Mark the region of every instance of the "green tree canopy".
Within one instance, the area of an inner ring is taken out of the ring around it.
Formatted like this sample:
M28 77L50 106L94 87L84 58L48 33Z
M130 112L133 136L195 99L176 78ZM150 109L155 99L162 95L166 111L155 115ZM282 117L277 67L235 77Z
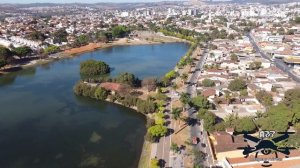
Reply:
M206 97L205 97L201 95L198 96L191 99L193 100L191 101L192 105L196 107L198 109L209 109L210 105L210 104Z
M182 109L180 108L173 108L172 111L172 117L176 120L180 119L182 111Z
M112 33L113 37L120 38L125 37L128 33L129 35L130 31L127 27L120 25L116 26L115 25L112 29Z
M119 83L131 85L129 86L138 86L139 82L139 79L134 76L136 75L126 72L125 73L121 73L120 75L115 78L115 81Z
M257 129L256 126L253 121L252 118L248 117L242 117L244 118L240 118L235 121L235 131L240 133L245 132L249 133L253 132Z
M108 95L108 91L103 88L99 87L97 87L97 90L96 88L94 95L95 93L94 97L99 100L105 100L106 99Z
M239 78L237 78L233 80L229 83L228 89L230 89L232 91L239 91L243 90L247 88L246 82L243 80Z
M150 167L151 168L160 168L159 164L159 160L155 158L153 158L152 160L151 158Z
M13 52L17 55L21 57L28 56L31 52L32 54L32 49L30 47L26 46L20 46L22 47L17 47L13 49Z
M166 135L167 131L167 127L162 125L156 125L152 126L148 128L148 132L149 132L151 136L156 137L161 137Z
M272 105L273 103L273 98L272 94L269 93L263 90L258 92L257 91L256 95L255 95L258 101L265 106L269 106L268 107Z
M190 95L187 93L182 93L180 96L179 100L181 101L183 105L189 104L191 100Z
M173 70L169 71L168 73L166 73L165 77L169 79L172 79L176 77L177 75L177 73Z
M150 99L146 100L139 99L137 102L137 109L138 111L143 113L145 114L152 113L156 111L156 107L155 103L151 100Z
M262 66L262 62L258 61L254 61L250 63L249 68L249 69L254 70L260 69Z
M91 76L101 75L106 74L110 72L110 68L109 67L105 62L93 60L87 60L80 63L80 74L84 76L90 77Z
M202 81L202 85L205 87L211 87L215 86L215 82L213 80L209 79L205 79Z
M8 63L8 59L11 57L12 57L13 54L12 53L9 49L5 47L0 45L0 68L4 66Z
M231 60L235 62L239 61L238 60L238 56L234 53L232 53L231 56Z
M63 29L60 29L54 32L52 36L53 36L53 43L58 43L67 42L67 38L68 34L65 29L61 28Z
M50 54L55 53L60 51L60 48L57 46L53 45L49 45L48 47L44 49L44 51L46 54Z
M90 38L86 35L82 35L78 36L73 44L74 47L79 47L85 45L87 45L89 42Z
M44 41L46 38L45 34L44 34L39 31L34 31L30 33L28 37L29 37L30 40L37 41Z
M265 113L264 112L264 117L259 119L257 123L259 123L258 124L262 130L273 130L283 132L287 130L289 125L289 123L291 123L293 119L293 112L286 106L282 103L278 104L280 105L275 106L271 106L269 110Z

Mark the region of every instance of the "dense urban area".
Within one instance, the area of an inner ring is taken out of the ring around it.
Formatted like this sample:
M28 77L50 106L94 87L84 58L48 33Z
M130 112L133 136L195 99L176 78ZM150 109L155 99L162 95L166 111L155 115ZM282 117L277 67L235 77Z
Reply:
M300 35L300 2L277 4L244 3L240 4L224 2L216 3L206 3L195 0L184 2L169 2L130 4L99 4L95 5L73 4L42 4L22 5L0 4L0 74L4 75L33 66L75 56L80 53L121 45L144 45L177 42L189 43L190 48L174 68L161 77L148 77L140 79L130 72L125 72L113 77L109 76L111 66L105 62L90 59L80 63L81 80L72 88L76 95L119 104L134 109L147 117L147 131L138 167L158 168L162 167L185 168L195 168L214 167L235 168L260 167L264 164L282 168L300 164ZM258 140L245 140L245 134L260 138L260 131L274 131L289 136L286 140L274 140L281 134L276 134L272 142L278 146L271 154L265 155L261 153L255 156L256 151L245 157L244 151L257 147ZM91 163L90 167L97 167L96 163Z

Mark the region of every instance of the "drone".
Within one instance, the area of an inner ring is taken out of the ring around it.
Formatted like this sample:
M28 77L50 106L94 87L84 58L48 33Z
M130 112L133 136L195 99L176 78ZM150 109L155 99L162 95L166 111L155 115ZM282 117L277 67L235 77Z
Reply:
M244 134L244 137L245 141L251 141L255 143L256 143L255 147L250 147L252 146L248 145L245 147L239 147L236 149L243 149L243 156L244 154L246 159L250 155L248 154L256 152L255 157L256 159L259 152L260 152L264 155L268 155L272 153L272 151L275 151L275 155L277 159L278 157L277 151L278 152L287 155L291 154L290 153L290 150L295 149L297 148L292 147L279 147L275 144L281 141L285 140L289 138L289 134L294 134L294 132L278 132L278 134L282 134L282 135L269 140L269 139L253 137L253 136L246 134Z

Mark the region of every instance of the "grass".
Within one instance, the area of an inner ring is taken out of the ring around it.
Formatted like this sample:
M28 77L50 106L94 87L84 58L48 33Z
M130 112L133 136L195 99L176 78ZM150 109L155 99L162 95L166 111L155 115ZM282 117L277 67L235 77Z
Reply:
M142 153L140 158L138 168L149 168L150 159L151 155L151 143L147 141L145 141L143 145Z

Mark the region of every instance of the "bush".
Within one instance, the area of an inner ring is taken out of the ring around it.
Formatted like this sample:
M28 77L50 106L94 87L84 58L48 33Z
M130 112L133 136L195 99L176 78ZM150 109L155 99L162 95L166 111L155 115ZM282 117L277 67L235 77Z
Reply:
M233 80L229 83L228 89L230 89L232 91L239 91L243 90L247 88L246 82L243 80L239 78L237 78Z
M139 86L139 79L135 77L136 76L130 73L124 72L126 73L122 73L117 77L115 79L116 82L129 85L132 86Z
M146 100L138 99L136 106L137 106L137 110L145 114L152 113L156 111L156 107L155 103L151 100Z
M95 95L96 87L93 87L82 82L78 82L74 87L73 89L75 94L79 96L83 96L88 97L95 98Z
M94 93L94 97L99 100L105 100L106 99L108 95L108 91L103 88L99 87L98 86Z
M273 98L271 94L263 90L264 91L258 91L260 92L256 93L256 97L259 102L265 106L271 106L273 103Z
M204 79L202 82L202 85L205 87L211 87L215 86L215 82L212 80L208 79Z

